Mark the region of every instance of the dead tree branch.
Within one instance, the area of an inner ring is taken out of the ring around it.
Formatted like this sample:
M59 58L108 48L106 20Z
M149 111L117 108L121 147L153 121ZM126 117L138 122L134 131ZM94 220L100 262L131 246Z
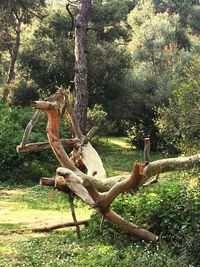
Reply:
M68 192L68 193L72 192L83 200L87 204L91 207L94 208L106 218L133 234L140 238L153 241L156 240L156 236L152 233L135 225L131 222L126 221L116 213L112 211L110 207L114 199L120 194L130 190L135 191L150 178L161 173L196 167L200 167L200 154L188 157L178 158L171 158L159 160L153 162L149 162L150 140L146 140L146 145L144 151L144 156L145 164L136 162L133 169L132 174L124 176L116 176L107 178L106 173L101 160L98 154L88 141L88 139L93 135L94 129L85 136L83 136L81 132L69 102L67 98L64 98L62 93L59 98L55 102L43 101L37 101L33 103L33 106L39 110L48 113L47 134L49 144L62 167L57 168L55 178L42 178L40 183L43 185L52 186L61 191ZM85 173L78 169L72 161L64 149L63 143L59 138L59 127L62 114L62 109L60 109L60 103L64 104L69 115L76 138L68 141L68 145L73 147L77 146L77 155L86 166L87 172ZM75 222L76 227L79 222Z
M32 231L35 232L47 232L62 228L69 227L74 227L75 225L75 223L73 222L66 222L68 223L64 223L51 226L33 228ZM80 225L88 225L89 220L82 220L77 222L79 226Z

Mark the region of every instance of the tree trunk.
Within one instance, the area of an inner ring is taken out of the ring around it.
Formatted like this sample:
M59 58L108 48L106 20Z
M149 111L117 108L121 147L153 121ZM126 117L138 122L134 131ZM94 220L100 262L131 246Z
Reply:
M86 127L87 114L88 100L88 86L87 81L88 77L87 58L87 28L89 12L91 7L91 0L81 0L80 8L79 9L79 13L75 20L75 85L76 97L76 101L74 109L76 117L82 133L85 133Z
M21 23L19 19L17 18L16 17L15 34L16 32L15 39L15 43L13 49L11 49L10 54L10 64L9 68L8 77L5 87L4 87L2 99L3 101L7 101L8 96L10 92L9 84L13 81L14 81L15 77L15 66L18 56L19 49L20 45L20 31Z

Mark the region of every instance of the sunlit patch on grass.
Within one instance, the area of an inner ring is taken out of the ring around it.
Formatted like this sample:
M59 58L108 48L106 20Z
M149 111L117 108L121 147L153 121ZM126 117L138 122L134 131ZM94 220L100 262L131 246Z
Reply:
M108 138L109 143L113 144L125 149L131 149L131 145L128 143L128 139L124 137L116 137L118 138L111 137L113 138Z
M188 184L191 189L192 189L196 188L199 184L199 179L197 178L193 178L189 180Z

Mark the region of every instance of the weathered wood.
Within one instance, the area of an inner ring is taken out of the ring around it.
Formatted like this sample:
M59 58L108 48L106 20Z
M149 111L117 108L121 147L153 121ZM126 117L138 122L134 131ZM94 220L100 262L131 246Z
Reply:
M145 138L144 141L144 161L145 165L148 165L150 161L150 138Z
M69 157L65 151L59 138L60 111L59 110L56 103L47 102L43 101L37 101L33 103L33 106L39 109L39 110L46 111L48 115L47 132L48 139L51 146L57 158L62 166L70 169L80 176L82 178L87 178L87 176L83 173L71 162ZM98 177L104 178L106 177L106 173L101 160L98 154L94 148L92 147L90 143L88 143L83 146L82 146L81 150L82 158L83 162L87 168L89 174L94 175L94 173L97 174L96 181ZM92 165L91 163L92 160Z
M50 186L54 187L55 185L55 178L53 178L41 177L40 180L40 185L49 186Z
M115 184L106 194L100 204L103 209L107 209L111 204L116 197L122 193L123 193L129 190L136 190L139 186L140 181L142 176L143 171L143 167L144 168L142 163L136 162L134 166L134 169L132 173L129 178L126 179Z
M88 143L83 146L82 147L81 153L82 155L82 160L87 169L87 175L92 176L96 176L96 178L105 178L107 177L106 172L103 165L102 161L100 157L96 151L90 143Z
M105 218L109 219L111 221L122 228L122 229L126 230L132 234L142 239L150 241L156 241L158 237L149 231L142 228L128 221L127 221L113 211L111 209L103 214Z
M72 227L76 226L74 222L66 222L68 223L64 223L51 226L41 227L37 227L32 229L33 232L47 232L62 228L68 227ZM90 220L82 220L77 222L79 226L80 225L88 225L89 221Z
M87 179L89 179L95 186L98 190L98 191L102 192L109 191L111 187L115 185L116 183L126 179L131 175L122 175L111 177L109 177L105 179L99 179L98 177L94 176L90 176L81 172L82 171L78 170L79 169L75 170L76 175L78 175L83 181ZM60 167L58 167L56 171L56 173L60 176L66 176L64 175L68 172L68 168Z
M83 185L83 180L75 173L69 169L64 169L66 170L64 175L62 175L64 180L64 182L69 189L76 195L81 198L84 202L92 207L94 207L95 204L91 197L89 196L88 192L84 186ZM56 175L60 177L60 173L58 171Z
M76 216L74 204L74 197L73 193L70 193L69 196L69 200L71 212L74 223L76 228L77 236L79 239L81 238L80 231L79 223L78 222Z
M17 152L27 152L40 151L51 148L49 141L44 142L30 143L23 146L20 143L20 145L16 147ZM77 144L80 143L80 140L76 138L72 139L62 139L60 140L64 148L65 147L76 148L78 149L79 145Z
M119 176L107 178L105 180L106 174L98 175L96 168L104 170L101 160L99 156L90 143L83 143L84 137L81 140L81 144L77 153L79 153L85 165L88 169L88 175L82 172L71 162L69 157L65 151L59 137L59 126L61 114L59 107L56 103L37 101L33 106L48 113L47 134L49 142L54 153L62 166L58 168L56 172L55 188L59 188L65 192L71 191L82 199L86 203L92 207L97 209L103 216L119 226L140 238L153 241L157 239L154 234L131 223L126 221L110 209L110 206L114 199L120 194L131 189L136 191L139 186L144 184L148 179L156 174L168 171L177 170L183 168L191 168L189 167L200 165L200 159L199 155L194 156L182 159L181 158L173 159L166 159L149 163L149 155L150 147L146 146L146 152L145 161L148 161L148 165L136 162L132 174L129 176ZM104 191L104 193L100 193L99 191ZM100 166L98 161L100 159Z
M143 175L141 180L140 185L144 184L148 179L158 174L167 172L184 170L193 168L194 167L200 167L200 154L198 154L188 157L169 158L165 159L157 160L148 164L144 169Z
M40 115L40 111L38 110L36 110L36 111L31 119L27 125L22 138L22 141L19 147L23 147L27 144L32 128L34 127L38 120Z
M147 187L158 182L159 182L159 178L160 174L157 174L155 178L152 179L147 181L147 182L143 184L143 187Z
M40 112L41 111L37 110L36 111L33 115L31 119L27 125L24 132L20 146L17 147L17 151L19 152L23 151L22 150L22 146L23 148L28 142L29 137L33 127L34 127L38 120L40 116ZM61 90L53 94L47 98L47 101L51 102L55 101L62 102L64 98L64 94ZM19 148L19 151L18 150Z
M97 132L98 128L97 126L93 126L91 130L88 132L84 138L84 143L87 143L85 142L90 141L95 134Z
M110 209L110 205L117 196L127 190L138 186L140 178L142 174L142 169L140 164L136 163L134 167L134 170L130 178L117 184L112 188L111 188L109 192L102 194L101 194L97 191L95 187L89 180L84 180L83 184L87 189L90 196L91 196L95 203L95 205L97 209L103 216L119 226L125 230L126 230L140 238L147 240L154 241L158 238L152 233L147 230L143 229L136 225L123 219L123 218L114 212Z

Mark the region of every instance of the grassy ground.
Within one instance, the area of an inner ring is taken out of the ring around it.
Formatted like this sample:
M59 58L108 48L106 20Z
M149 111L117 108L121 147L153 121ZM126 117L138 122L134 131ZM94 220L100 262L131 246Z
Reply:
M67 222L72 220L66 195L62 193L56 193L49 188L43 187L36 185L32 187L12 187L1 183L0 188L0 267L7 267L49 266L54 267L59 266L92 267L111 266L119 267L123 266L146 267L160 267L168 266L185 267L190 265L184 265L180 257L175 257L168 245L159 243L155 244L147 243L132 239L125 235L124 238L118 236L117 232L110 229L110 233L106 231L96 235L97 229L93 226L85 227L81 227L82 239L78 240L74 228L63 229L48 233L35 233L30 230L35 227ZM95 146L102 158L109 176L131 171L133 162L137 159L142 159L142 152L132 150L127 143L125 138L105 138L95 142ZM88 208L78 200L76 200L76 208L78 219L82 219L91 218L92 210ZM163 155L158 155L154 154L150 158L163 157Z

